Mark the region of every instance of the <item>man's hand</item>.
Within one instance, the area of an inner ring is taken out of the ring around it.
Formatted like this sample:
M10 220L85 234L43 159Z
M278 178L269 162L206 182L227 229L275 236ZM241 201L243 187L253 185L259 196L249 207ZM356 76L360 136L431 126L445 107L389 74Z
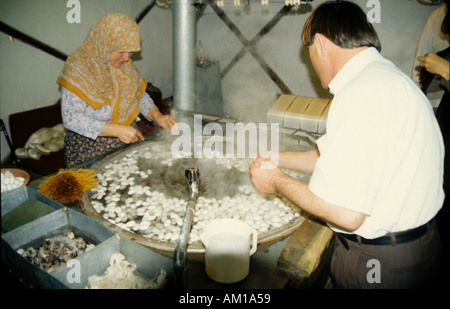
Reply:
M285 176L285 175L278 166L269 159L258 157L253 159L253 160L249 167L250 174L252 182L257 190L262 194L274 194L278 193L276 186L280 179L280 178Z

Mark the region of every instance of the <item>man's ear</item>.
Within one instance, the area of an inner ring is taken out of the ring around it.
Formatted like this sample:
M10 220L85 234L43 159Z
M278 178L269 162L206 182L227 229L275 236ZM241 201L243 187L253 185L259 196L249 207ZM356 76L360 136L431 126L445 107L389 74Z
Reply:
M321 55L322 56L326 56L328 52L329 43L329 39L328 39L323 35L319 33L316 33L314 39L317 43L317 47L319 48L319 52Z

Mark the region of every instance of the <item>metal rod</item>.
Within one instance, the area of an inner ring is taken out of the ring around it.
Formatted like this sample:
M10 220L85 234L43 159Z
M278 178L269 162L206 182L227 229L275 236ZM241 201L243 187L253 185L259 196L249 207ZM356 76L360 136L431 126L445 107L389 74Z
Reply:
M280 89L282 93L289 94L293 93L276 73L268 64L259 54L256 50L253 42L246 39L242 33L238 28L229 18L221 8L212 0L208 0L211 7L215 12L235 35L241 42L244 46L244 48L221 73L221 79L227 73L236 62L238 60L244 56L247 51L249 51L262 68L271 79ZM276 24L279 20L283 16L290 11L291 7L287 7L285 6L275 17L270 23ZM261 31L259 35L263 35L271 29L272 25L267 24ZM253 39L258 41L258 36Z
M2 119L0 119L0 122L1 128L3 132L8 145L10 149L10 155L11 161L14 165L18 166L19 164L19 162L15 154L15 150L10 140L9 135L7 131L6 127Z
M155 6L156 2L155 0L152 3L145 8L144 9L135 20L138 25L144 18L152 9Z
M175 249L173 257L175 280L176 287L181 288L187 288L186 272L186 268L187 248L189 236L193 219L195 212L195 208L198 196L199 188L199 178L200 174L198 169L194 168L190 168L185 171L185 176L187 180L189 186L190 192L190 200L187 204L186 208L186 212L183 225L180 236L177 243L177 247Z
M12 37L32 46L53 56L63 61L66 61L67 55L60 51L34 38L16 29L11 27L4 23L0 21L0 31Z

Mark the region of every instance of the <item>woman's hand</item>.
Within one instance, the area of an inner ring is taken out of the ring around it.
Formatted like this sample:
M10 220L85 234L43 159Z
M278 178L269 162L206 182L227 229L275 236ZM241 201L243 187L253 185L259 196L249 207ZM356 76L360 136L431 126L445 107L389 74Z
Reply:
M134 127L125 125L117 125L119 126L117 132L117 136L122 143L128 144L138 142L139 140L143 141L144 137L142 133Z
M148 112L147 117L155 121L157 124L168 132L170 132L171 129L176 123L175 119L172 116L168 115L163 115L157 108L153 108Z
M450 76L450 65L449 61L439 56L434 53L428 53L423 56L416 57L419 62L419 67L424 67L427 71L433 74L436 74L442 77L446 80L449 80Z
M106 123L103 129L98 136L110 136L119 138L120 141L126 144L134 143L139 141L139 140L143 141L144 137L140 131L133 127L128 125L116 124Z
M170 132L172 127L176 124L175 118L174 120L173 117L169 115L164 115L162 114L155 119L155 120L159 126L166 130L168 132Z

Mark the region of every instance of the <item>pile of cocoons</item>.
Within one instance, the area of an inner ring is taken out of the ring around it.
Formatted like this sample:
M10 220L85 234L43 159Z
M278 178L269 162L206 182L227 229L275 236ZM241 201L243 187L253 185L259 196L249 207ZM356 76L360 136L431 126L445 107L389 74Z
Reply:
M25 180L25 178L21 177L17 177L13 175L10 171L2 171L1 174L1 192L4 192L18 187L24 184Z

